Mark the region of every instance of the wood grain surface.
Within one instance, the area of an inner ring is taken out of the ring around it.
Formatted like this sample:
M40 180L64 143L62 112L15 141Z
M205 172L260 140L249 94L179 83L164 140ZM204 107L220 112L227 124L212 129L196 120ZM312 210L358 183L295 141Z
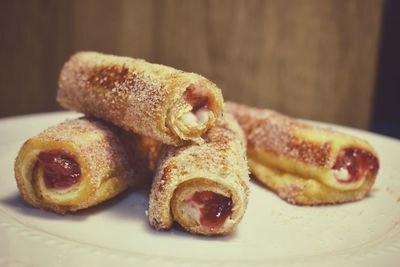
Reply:
M211 79L221 87L226 99L278 110L293 116L342 124L360 128L367 128L370 120L375 81L382 8L382 0L217 0L213 1L185 0L142 1L112 0L59 1L43 0L21 1L4 0L0 2L1 41L0 54L2 61L0 73L0 117L59 109L55 99L58 75L63 62L73 53L80 50L90 50L142 58L158 63L170 65L183 70L197 72Z

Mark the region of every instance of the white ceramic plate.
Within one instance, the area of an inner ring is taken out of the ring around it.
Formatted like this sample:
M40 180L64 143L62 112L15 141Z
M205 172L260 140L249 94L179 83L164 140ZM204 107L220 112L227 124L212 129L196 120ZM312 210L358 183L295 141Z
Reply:
M25 140L49 126L80 114L70 112L53 113L10 118L0 120L0 165L1 175L0 198L0 266L196 266L329 266L400 266L400 141L357 130L336 126L332 127L368 140L377 150L380 156L381 168L372 193L369 197L359 202L335 206L301 207L290 205L259 185L252 183L250 202L244 218L234 235L227 237L207 238L188 234L177 227L168 232L157 232L149 227L145 213L147 205L147 192L130 192L100 206L76 213L62 216L32 208L23 203L18 194L13 173L14 159L20 147Z

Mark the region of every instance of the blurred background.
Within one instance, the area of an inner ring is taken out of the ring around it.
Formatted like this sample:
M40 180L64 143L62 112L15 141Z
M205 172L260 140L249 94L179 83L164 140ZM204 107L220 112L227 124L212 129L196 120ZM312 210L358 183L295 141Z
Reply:
M0 5L1 40L0 45L0 117L60 110L55 100L58 75L63 63L76 51L91 50L145 59L151 62L165 64L187 71L199 73L213 81L223 90L225 99L277 110L291 116L345 125L400 137L400 116L398 100L400 96L399 53L400 0L258 0L152 0L148 1L108 0L41 0L23 1L1 0Z

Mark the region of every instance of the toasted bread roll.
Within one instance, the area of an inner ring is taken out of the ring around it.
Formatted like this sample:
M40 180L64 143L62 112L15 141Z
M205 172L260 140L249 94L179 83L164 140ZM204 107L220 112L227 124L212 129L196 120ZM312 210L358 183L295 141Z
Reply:
M177 145L186 140L201 142L201 135L214 125L218 117L222 114L223 106L223 98L220 89L213 83L198 74L183 72L170 67L149 63L144 60L100 54L95 52L81 52L72 56L64 66L60 74L57 100L63 107L85 113L109 121L118 126L152 138L166 144Z
M249 178L245 152L245 142L243 134L236 122L230 115L224 115L224 119L219 120L216 126L208 131L205 137L205 143L198 145L188 145L180 147L166 146L162 148L150 196L150 201L148 213L150 223L156 230L163 230L171 228L174 220L188 231L196 234L209 235L220 235L231 233L239 223L246 209L248 198L248 182Z
M340 203L362 199L372 188L379 168L379 161L376 152L366 141L328 129L314 126L298 121L273 111L246 106L233 103L225 103L226 111L234 115L243 129L247 138L247 150L250 170L259 181L274 191L282 198L292 203L310 205Z
M35 207L61 213L71 212L93 206L115 196L129 186L138 186L150 178L153 159L157 145L154 141L129 133L103 122L87 118L80 119L68 120L58 125L49 128L38 135L26 141L20 150L15 162L15 174L18 187L22 197L27 203Z

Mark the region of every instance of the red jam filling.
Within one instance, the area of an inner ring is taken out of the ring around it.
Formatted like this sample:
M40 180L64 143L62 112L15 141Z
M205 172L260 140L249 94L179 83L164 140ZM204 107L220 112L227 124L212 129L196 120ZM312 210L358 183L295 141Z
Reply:
M216 228L221 227L224 223L227 217L232 214L232 201L230 197L226 197L216 193L209 191L203 191L201 192L197 192L193 195L192 200L201 206L200 211L201 212L200 219L200 223L204 226L212 228Z
M349 176L347 180L342 180L338 179L339 182L344 183L350 183L358 181L364 177L368 171L373 174L377 172L379 167L379 162L376 156L369 152L365 150L357 148L346 148L340 152L332 169L339 171L343 169L347 170Z
M207 95L203 94L197 89L192 86L191 86L189 87L188 87L184 94L184 98L186 102L190 104L192 107L192 112L194 113L201 109L208 109L209 105L210 105L209 101L209 97Z
M41 152L38 157L40 162L44 168L44 179L46 187L52 189L65 189L70 187L79 181L81 175L81 171L79 165L72 156L61 150L55 150L51 151Z

